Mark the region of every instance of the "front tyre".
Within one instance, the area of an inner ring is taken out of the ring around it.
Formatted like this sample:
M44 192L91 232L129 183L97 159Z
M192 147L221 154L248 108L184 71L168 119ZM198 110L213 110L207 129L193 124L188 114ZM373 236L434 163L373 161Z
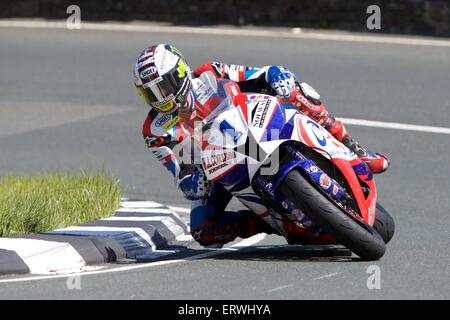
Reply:
M378 260L385 254L385 243L378 233L370 226L355 220L345 213L342 208L332 202L318 190L297 171L293 170L287 176L281 184L279 190L293 202L299 209L308 214L309 218L323 227L326 231L334 236L337 240L364 260Z
M375 221L373 226L374 228L380 235L383 239L386 244L391 240L395 232L395 225L394 220L390 214L378 203L377 202L376 207Z

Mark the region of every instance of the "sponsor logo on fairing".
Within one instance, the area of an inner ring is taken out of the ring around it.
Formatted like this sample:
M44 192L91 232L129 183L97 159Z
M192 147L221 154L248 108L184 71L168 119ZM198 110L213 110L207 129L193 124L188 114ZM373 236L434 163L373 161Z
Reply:
M333 195L337 195L339 191L339 188L335 185L333 185L332 193Z
M318 124L311 120L308 120L307 123L311 125L311 130L316 138L316 139L321 146L325 146L327 143L327 141L325 137L324 136L320 137L316 134L316 129L320 129L321 128Z
M255 109L255 113L253 117L252 126L258 127L261 128L263 127L266 116L271 102L271 100L262 100L257 104Z
M326 174L322 174L319 179L319 182L322 188L327 189L331 186L331 180Z
M224 167L230 164L230 162L236 158L236 156L235 152L231 151L229 152L220 154L212 155L211 156L202 158L202 163L204 170L208 170L208 174L211 174Z
M316 173L318 172L318 168L315 166L311 166L310 169L311 172Z

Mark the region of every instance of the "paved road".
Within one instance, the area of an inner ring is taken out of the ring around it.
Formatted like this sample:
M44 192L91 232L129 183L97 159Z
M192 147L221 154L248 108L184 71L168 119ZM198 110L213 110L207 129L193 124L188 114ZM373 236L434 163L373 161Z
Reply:
M364 119L450 127L450 107L448 85L450 78L450 48L444 48L313 40L303 40L226 36L98 31L41 30L10 28L0 28L0 174L71 170L105 167L119 176L128 196L150 199L168 204L188 205L174 188L168 174L162 170L146 149L140 135L141 124L148 112L134 92L131 74L133 62L140 49L151 43L164 42L175 44L188 58L193 66L210 59L231 63L258 65L283 63L319 90L332 111L338 116ZM299 247L288 247L279 237L268 237L261 242L244 250L199 260L116 273L83 276L81 290L67 290L66 279L53 279L28 282L0 284L0 298L144 298L148 299L193 298L261 298L274 299L331 298L335 299L408 298L449 298L450 286L449 232L450 148L450 135L350 126L351 133L370 148L387 154L393 162L390 170L378 178L379 200L393 215L397 224L397 231L382 260L375 263L381 268L382 290L369 290L366 285L368 263L356 261L336 249L315 252Z

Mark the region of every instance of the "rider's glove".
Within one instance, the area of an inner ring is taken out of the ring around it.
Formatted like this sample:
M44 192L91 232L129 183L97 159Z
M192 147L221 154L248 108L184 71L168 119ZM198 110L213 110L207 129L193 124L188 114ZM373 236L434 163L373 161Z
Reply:
M187 175L180 180L178 184L178 188L182 191L186 199L191 200L196 200L201 199L207 196L208 194L209 187L207 179L203 172L198 172L198 171L191 174Z
M267 76L268 83L270 86L276 93L280 97L288 99L290 96L291 91L296 89L295 83L296 79L294 74L284 67L276 66L271 66L268 71Z

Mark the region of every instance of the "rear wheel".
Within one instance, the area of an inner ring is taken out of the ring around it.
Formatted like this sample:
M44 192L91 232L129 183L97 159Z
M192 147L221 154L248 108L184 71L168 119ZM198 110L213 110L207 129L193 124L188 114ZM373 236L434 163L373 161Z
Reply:
M394 234L395 230L395 225L394 220L390 214L378 203L377 202L376 209L376 219L374 223L374 228L380 235L383 239L386 244L391 240Z
M301 210L308 214L309 218L323 227L326 231L334 236L337 240L364 260L378 260L385 254L385 243L381 237L374 228L346 213L343 208L334 203L318 190L297 171L293 170L287 176L280 186L279 190L286 196Z

